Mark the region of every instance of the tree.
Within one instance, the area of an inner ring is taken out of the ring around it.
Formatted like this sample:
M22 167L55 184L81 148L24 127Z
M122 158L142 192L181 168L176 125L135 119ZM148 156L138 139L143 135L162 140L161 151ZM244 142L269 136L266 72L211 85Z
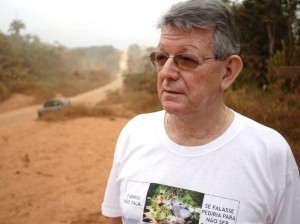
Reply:
M277 51L284 51L287 66L291 63L291 57L293 57L294 48L296 41L297 34L295 31L299 30L299 24L297 18L297 10L300 4L300 0L245 0L239 5L234 7L234 11L236 18L237 26L239 27L241 40L242 55L245 61L245 67L250 69L252 73L251 77L260 78L268 73L267 66L267 61L274 56Z
M9 30L8 31L14 35L19 36L20 36L20 30L25 29L26 27L24 23L20 20L14 19L16 20L13 20L10 24Z
M294 54L295 44L299 43L299 26L300 28L299 20L297 17L297 13L299 16L300 1L298 0L281 0L281 5L283 10L283 14L287 19L288 35L286 39L285 44L287 47L285 53L286 58L286 62L289 66L292 62L292 59Z

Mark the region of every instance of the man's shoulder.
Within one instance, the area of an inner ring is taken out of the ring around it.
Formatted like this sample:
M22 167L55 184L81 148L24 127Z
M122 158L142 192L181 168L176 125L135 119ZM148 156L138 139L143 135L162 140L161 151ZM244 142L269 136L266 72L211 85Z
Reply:
M285 139L280 132L271 127L265 124L259 122L253 119L237 113L237 116L239 116L239 119L243 121L243 132L247 134L248 138L254 137L253 138L259 139L264 142L267 141L274 142L272 143L277 144L281 143L286 144L286 140Z

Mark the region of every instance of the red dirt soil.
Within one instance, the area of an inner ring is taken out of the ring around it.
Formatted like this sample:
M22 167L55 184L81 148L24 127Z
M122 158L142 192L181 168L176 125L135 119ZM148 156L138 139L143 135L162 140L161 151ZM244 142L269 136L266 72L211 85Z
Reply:
M105 224L109 221L102 216L100 210L108 177L112 162L116 140L122 128L128 120L124 118L80 118L73 120L50 122L36 120L36 111L41 105L28 106L34 102L34 98L17 94L0 104L0 208L0 224ZM126 69L126 54L124 54L120 63L121 70L117 75L117 79L107 85L72 98L72 102L79 103L84 102L92 105L106 97L106 91L121 88L122 84L122 71Z
M108 176L111 166L116 140L122 128L128 120L124 118L80 118L80 119L52 122L39 121L37 120L22 124L12 126L0 127L0 152L1 156L0 165L0 224L97 224L108 223L107 219L101 215L100 209Z

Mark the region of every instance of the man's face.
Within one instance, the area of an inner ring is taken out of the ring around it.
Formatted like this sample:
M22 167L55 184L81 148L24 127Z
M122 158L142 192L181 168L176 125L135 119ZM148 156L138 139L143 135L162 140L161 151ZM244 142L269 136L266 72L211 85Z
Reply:
M177 114L195 112L205 109L208 109L215 104L223 102L223 91L221 87L222 75L226 70L223 62L212 59L205 61L194 70L182 70L175 66L173 58L169 58L166 62L163 67L157 69L158 80L157 81L157 86L159 97L163 107L167 112ZM201 59L215 56L211 45L214 31L210 29L195 29L189 32L173 28L162 30L158 48L159 51L167 55L172 57L178 54L189 54Z

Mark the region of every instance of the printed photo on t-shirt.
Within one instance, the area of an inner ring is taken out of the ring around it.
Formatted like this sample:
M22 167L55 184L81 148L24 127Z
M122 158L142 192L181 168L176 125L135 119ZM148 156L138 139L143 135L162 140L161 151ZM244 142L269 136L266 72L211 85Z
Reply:
M201 209L203 201L204 195L203 193L173 187L164 185L154 184L150 184L147 194L147 198L146 203L144 208L143 219L143 223L183 223L198 224L199 222Z
M149 223L166 224L208 224L212 223L223 224L236 224L239 205L239 201L222 197L207 194L186 189L154 183L146 183L131 181L127 181L126 192L124 196L122 209L124 215L122 218L124 224L145 224Z

